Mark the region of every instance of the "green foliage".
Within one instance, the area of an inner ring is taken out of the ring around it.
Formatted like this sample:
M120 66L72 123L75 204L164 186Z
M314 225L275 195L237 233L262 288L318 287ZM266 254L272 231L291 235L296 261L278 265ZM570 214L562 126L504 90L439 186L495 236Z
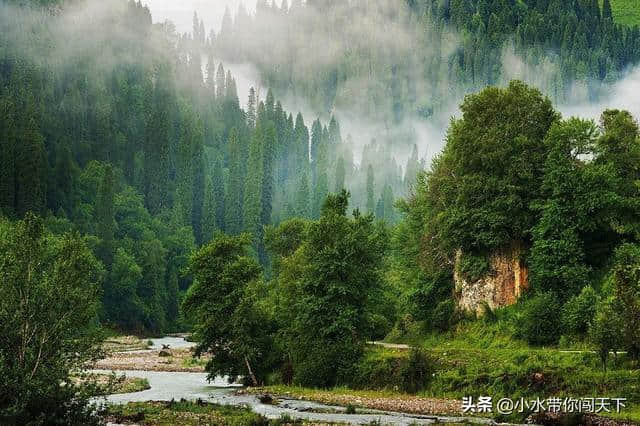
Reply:
M442 237L441 246L453 249L460 248L482 252L503 248L512 242L526 240L535 221L535 214L528 206L539 197L546 151L542 142L548 130L558 117L549 100L538 91L518 82L512 82L506 89L488 88L478 94L466 97L461 109L463 114L461 119L453 121L447 134L447 144L443 153L434 163L429 177L431 184L429 188L432 203L439 208L433 212L433 232Z
M615 310L611 301L604 301L597 306L597 310L589 329L589 339L596 347L602 363L603 370L606 371L607 367L607 360L611 351L616 351L620 348L621 340L620 331L622 328L621 318Z
M587 286L582 289L580 294L573 297L564 305L562 315L563 331L568 334L572 334L585 335L594 319L599 301L597 294L591 286Z
M624 349L635 359L640 358L640 331L637 326L640 321L640 246L629 244L624 244L616 251L615 260L615 265L613 269L614 289L613 294L614 298L613 305L616 312L620 317L621 328L619 334Z
M425 389L435 372L434 362L430 354L423 350L417 349L412 349L406 363L401 370L401 374L403 378L403 390L410 393L415 393L424 389Z
M490 272L490 264L487 256L474 254L464 252L461 256L459 261L457 264L458 271L464 279L471 283L478 280Z
M103 271L84 241L76 234L67 234L61 237L54 237L45 231L41 220L30 214L22 221L12 224L4 220L0 221L0 354L0 386L3 390L0 400L0 422L4 424L35 424L46 423L53 419L64 424L75 425L99 424L88 404L89 388L75 385L69 375L96 357L100 336L96 323L99 306L100 287Z
M556 343L562 333L560 315L560 306L556 296L550 292L536 295L525 301L521 314L517 321L517 331L518 335L532 345L543 345Z
M640 12L639 5L637 0L605 0L601 2L603 6L603 18L607 18L609 16L607 11L610 10L614 21L623 25L634 26L640 25ZM609 10L607 7L606 3L609 3Z
M259 264L252 258L247 255L247 247L250 243L250 237L244 234L236 237L218 234L210 244L202 248L192 256L189 265L189 271L195 279L186 296L183 307L187 316L195 325L194 331L198 344L198 354L210 350L214 355L206 367L210 376L227 375L232 381L241 376L255 385L263 382L269 367L269 357L271 353L271 327L265 313L256 302L255 288L260 277L261 271Z

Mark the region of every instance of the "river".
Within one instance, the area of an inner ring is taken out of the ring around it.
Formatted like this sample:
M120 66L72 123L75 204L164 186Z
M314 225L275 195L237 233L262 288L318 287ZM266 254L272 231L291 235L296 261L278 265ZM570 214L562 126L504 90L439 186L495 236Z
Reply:
M194 400L198 399L223 405L248 406L255 412L271 419L277 419L286 414L293 419L303 419L320 422L330 422L366 425L375 422L387 425L410 425L417 424L452 423L469 424L470 422L480 424L496 424L489 419L479 418L475 419L426 415L415 415L364 409L362 414L346 414L344 407L332 406L294 399L279 399L275 405L261 403L256 395L236 394L241 385L229 384L225 378L217 378L211 382L207 381L207 373L137 371L114 371L119 375L148 379L150 389L133 393L110 395L100 401L109 403L124 404L130 402L179 400L181 399ZM194 346L182 338L166 337L161 339L152 339L153 343L152 348L159 349L164 345L169 345L173 348ZM100 370L92 370L97 373L109 373L112 371Z

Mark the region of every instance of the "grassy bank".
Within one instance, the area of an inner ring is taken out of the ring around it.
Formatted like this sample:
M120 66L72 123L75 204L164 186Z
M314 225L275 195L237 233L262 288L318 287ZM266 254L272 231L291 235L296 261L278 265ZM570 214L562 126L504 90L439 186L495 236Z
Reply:
M264 418L252 412L248 409L222 406L200 402L179 401L181 402L149 402L131 403L124 405L112 405L107 407L103 415L108 421L120 424L136 424L146 426L166 426L177 425L192 426L205 424L226 425L264 425L269 424Z
M500 318L490 320L462 321L454 330L444 333L426 333L417 329L407 330L404 336L391 336L391 342L408 344L419 349L420 357L415 356L416 351L369 345L361 361L354 367L351 381L341 388L321 390L281 386L267 387L266 391L276 394L324 402L328 404L410 412L423 412L435 414L460 414L461 401L464 396L491 396L495 402L501 398L519 399L576 398L627 398L627 406L623 412L612 417L640 422L640 369L623 354L611 355L604 372L599 357L586 342L577 340L565 341L559 347L530 347L524 341L514 338L514 331L510 322ZM497 419L516 422L522 421L529 413L525 413Z
M127 377L123 375L119 376L115 374L92 374L82 375L76 378L75 380L80 383L90 383L92 386L92 394L95 396L100 396L113 394L130 393L139 392L150 388L149 381L145 378Z

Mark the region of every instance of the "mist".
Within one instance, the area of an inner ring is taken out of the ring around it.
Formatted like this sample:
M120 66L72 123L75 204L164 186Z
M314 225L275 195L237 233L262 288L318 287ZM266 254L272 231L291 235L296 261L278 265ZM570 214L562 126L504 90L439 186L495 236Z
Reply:
M451 118L459 114L458 107L465 95L483 89L483 84L461 85L450 79L447 67L461 47L461 38L454 29L432 22L426 26L415 20L403 2L372 1L336 3L329 14L311 5L302 7L294 2L288 11L265 4L256 9L256 2L233 0L209 2L198 0L175 3L165 0L147 0L154 21L173 20L179 32L191 32L194 10L215 35L216 59L232 71L238 83L240 102L245 104L249 87L255 87L262 98L271 87L287 111L302 112L305 117L319 117L327 121L333 115L339 120L344 135L351 135L356 164L360 162L363 148L373 140L388 145L387 153L403 164L415 143L427 163L441 151ZM538 52L535 58L521 56L511 45L503 49L501 57L502 74L495 84L503 86L513 79L522 80L540 89L552 99L563 114L597 119L604 109L612 107L629 109L636 116L640 115L638 103L632 98L638 88L640 70L630 70L611 86L600 89L601 82L573 82L565 95L553 93L554 80L560 71L556 52ZM337 70L334 86L313 78ZM222 19L228 7L233 21L232 28L223 28ZM286 78L273 79L273 73L286 74Z

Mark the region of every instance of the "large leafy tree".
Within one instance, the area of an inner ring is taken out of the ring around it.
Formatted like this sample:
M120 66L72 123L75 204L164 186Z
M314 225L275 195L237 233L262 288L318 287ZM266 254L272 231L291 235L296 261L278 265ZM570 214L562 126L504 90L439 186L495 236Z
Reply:
M260 284L261 268L257 261L248 255L247 250L251 243L249 235L229 236L220 233L211 243L202 248L191 257L188 270L194 277L194 283L187 293L183 306L185 313L195 325L194 333L199 342L196 353L211 352L213 356L206 368L211 378L220 375L226 375L232 380L241 377L255 385L263 383L269 366L269 360L272 355L270 321L264 312L256 302L255 287Z
M282 265L282 274L295 278L298 298L294 305L295 317L290 327L289 336L294 336L289 345L294 364L295 379L300 385L331 386L349 377L349 372L362 353L367 338L368 324L367 308L369 299L381 284L379 270L384 252L384 240L374 227L372 215L362 216L357 210L350 219L347 213L349 194L343 190L340 194L327 196L320 219L309 224L305 241L291 256L293 260ZM295 275L288 273L288 267L296 271Z
M550 101L538 91L514 80L506 89L490 87L477 94L467 96L461 106L462 118L452 122L447 135L447 144L441 158L434 164L430 186L435 184L434 190L441 199L434 204L438 210L434 214L437 226L446 237L445 245L454 250L460 248L481 252L499 249L515 240L526 241L530 239L530 231L537 217L530 207L531 202L539 198L547 150L543 141L549 129L558 117Z
M97 423L88 405L86 392L70 378L70 374L95 357L99 336L96 320L99 306L101 267L83 240L77 235L52 236L45 231L42 221L29 214L24 220L13 224L0 221L0 390L0 424L48 424L54 419L57 424L80 425Z

